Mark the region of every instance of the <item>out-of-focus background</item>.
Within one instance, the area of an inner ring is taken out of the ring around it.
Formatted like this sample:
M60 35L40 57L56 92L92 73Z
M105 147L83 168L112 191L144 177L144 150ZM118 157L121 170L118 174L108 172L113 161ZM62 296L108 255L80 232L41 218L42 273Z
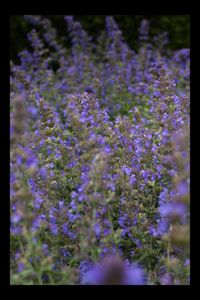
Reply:
M177 50L183 48L190 48L190 16L188 15L113 15L123 33L124 38L131 48L137 51L137 45L138 31L141 20L146 19L150 21L150 38L155 36L161 32L167 31L169 35L169 43L167 46L169 50ZM24 49L29 47L27 41L27 34L34 27L25 21L22 15L11 15L10 20L10 59L17 63L18 61L18 53ZM105 28L105 16L101 15L76 15L75 19L81 22L83 27L94 39L94 41ZM46 15L44 16L51 20L53 26L55 27L62 42L69 46L69 39L67 31L67 26L63 15Z

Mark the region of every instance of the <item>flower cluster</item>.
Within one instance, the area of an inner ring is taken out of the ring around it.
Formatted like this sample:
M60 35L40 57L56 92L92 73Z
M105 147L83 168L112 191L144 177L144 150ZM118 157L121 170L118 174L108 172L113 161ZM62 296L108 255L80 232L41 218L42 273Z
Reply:
M105 18L105 31L95 44L75 18L71 16L65 16L66 26L72 48L66 49L47 17L27 15L23 18L35 28L28 34L29 50L23 50L19 55L21 64L17 65L11 62L10 73L11 163L10 172L11 218L10 234L11 246L11 284L98 284L102 285L189 284L189 127L190 123L189 100L189 49L182 49L173 53L165 52L164 48L167 42L166 32L150 41L148 20L143 20L139 32L139 50L136 52L127 45L120 29L111 16Z

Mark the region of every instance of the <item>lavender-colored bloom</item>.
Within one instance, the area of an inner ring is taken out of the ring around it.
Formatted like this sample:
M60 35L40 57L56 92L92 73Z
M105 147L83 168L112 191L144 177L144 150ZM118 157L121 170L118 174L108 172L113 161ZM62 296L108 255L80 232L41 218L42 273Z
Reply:
M44 167L43 167L39 169L39 172L43 179L45 179L47 176L47 169Z
M169 133L167 129L165 128L162 133L162 134L164 137L169 135Z
M26 164L28 168L37 168L38 162L38 160L34 158L29 158L28 157L27 162Z
M164 188L162 192L160 194L159 198L160 202L163 202L161 203L165 202L168 198L168 192L167 188ZM161 169L161 166L160 167Z
M92 262L90 261L84 260L80 262L79 268L82 274L83 274L88 271L88 270L92 268Z
M158 223L157 230L157 234L162 236L162 235L166 233L169 227L169 223L165 220L160 220Z
M121 227L124 227L125 225L126 220L127 222L128 215L126 214L122 215L124 216L119 217L118 222Z
M59 235L58 234L58 228L57 224L53 223L51 223L50 226L51 233L55 236Z
M59 159L63 156L59 153L56 153L55 156L56 159ZM56 138L55 137L55 139L56 139Z
M76 204L74 200L72 200L70 204L70 206L73 210L77 210L77 208Z
M132 186L137 182L137 180L134 174L133 173L130 177L129 181Z
M15 259L18 260L19 260L20 256L20 253L18 251L15 255Z
M16 213L17 214L12 215L11 220L14 224L15 223L21 222L20 221L22 218L20 214Z
M88 87L85 88L85 92L93 94L91 93L94 93L94 89L93 88L88 86Z
M107 228L106 227L103 231L103 234L106 236L110 234L111 233L111 229Z
M172 278L170 274L169 273L165 273L160 279L162 285L172 285Z
M68 235L72 240L75 240L77 238L77 234L71 231L70 232L69 230Z
M142 177L145 179L143 180L147 180L149 176L149 172L146 170L142 170L141 175L142 173Z
M55 223L57 219L52 213L54 212L50 212L49 217L51 223Z
M131 168L128 167L124 165L122 168L122 169L127 176L129 176L131 173Z
M99 238L100 237L101 229L100 225L97 223L94 225L94 230L97 237Z
M154 92L154 97L159 98L161 95L160 90L159 92L158 90Z
M142 244L140 240L137 238L133 237L132 240L135 244L136 244L137 248L141 248Z
M149 229L149 233L154 237L158 236L157 235L157 231L154 227L153 225L150 225Z
M38 209L40 208L42 203L43 203L43 199L38 195L37 195L34 202L34 206L37 210Z
M22 227L18 226L13 228L12 225L10 231L13 235L20 236L22 233Z
M188 182L182 181L177 185L176 189L177 188L178 195L181 196L187 195L189 192L189 187L187 183Z
M41 220L39 217L36 217L33 222L32 225L32 226L31 228L32 232L38 231L36 230L40 228Z
M63 232L66 234L68 234L69 229L67 223L64 223L62 226Z
M67 166L70 168L74 167L77 163L78 162L72 161L70 162L69 162Z
M159 207L159 211L162 217L167 218L179 218L180 220L184 220L186 216L186 207L183 203L171 202L172 203L167 203Z
M100 218L100 212L98 211L96 211L95 216L97 218L95 219Z
M142 269L138 267L133 265L132 267L131 265L126 267L125 268L124 276L123 280L123 284L126 285L144 285L145 283L145 278L144 273Z
M108 145L106 145L104 149L104 150L106 153L110 153L111 151L111 147Z
M78 195L76 192L72 191L71 196L72 199L75 199Z
M25 267L24 263L20 262L18 264L18 269L17 267L18 272L22 272L23 271Z
M31 105L28 109L28 113L29 111L30 113L34 119L38 116L38 111L36 107L32 106Z
M59 253L64 257L69 257L70 255L69 251L68 251L64 248L60 248Z
M62 209L64 206L64 201L59 201L59 209Z
M184 263L184 266L189 266L190 264L190 259L187 258Z
M81 202L87 199L87 196L83 194L82 194L78 196L78 201Z
M43 251L45 255L48 255L49 253L49 246L45 243L43 243L42 246Z
M148 38L149 28L149 21L145 19L143 20L142 21L139 28L139 37L140 41L145 42L146 42Z
M72 213L68 211L67 214L68 217L71 223L73 223L78 217L79 219L79 215L77 214Z
M127 265L123 262L118 257L112 256L107 256L102 262L102 263L95 265L88 271L87 271L82 275L81 284L102 285L141 285L145 284L145 282L144 273L142 269L135 265Z
M16 161L18 165L21 165L23 160L22 156L20 155L16 155Z
M39 102L42 98L42 97L39 93L35 93L35 96L38 103L39 103Z
M49 163L48 166L50 168L54 168L54 163Z
M121 233L122 238L123 237L127 234L129 233L129 229L127 228L123 228L122 232Z

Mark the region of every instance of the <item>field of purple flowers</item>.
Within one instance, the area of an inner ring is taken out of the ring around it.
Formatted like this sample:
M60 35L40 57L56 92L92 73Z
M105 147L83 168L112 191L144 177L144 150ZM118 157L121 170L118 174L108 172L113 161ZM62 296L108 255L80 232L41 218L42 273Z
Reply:
M36 27L28 35L30 50L24 50L19 55L21 64L17 65L11 61L10 72L10 117L11 121L10 202L11 219L10 232L10 276L12 285L77 285L84 284L104 285L108 284L129 285L190 285L190 201L189 196L190 176L189 137L190 115L190 50L165 51L167 35L162 33L150 41L148 36L149 24L146 20L142 21L138 35L139 52L135 52L124 42L122 34L113 17L105 17L105 30L95 43L72 16L65 16L66 26L71 43L71 49L65 47L48 19L43 17L25 15L25 20Z

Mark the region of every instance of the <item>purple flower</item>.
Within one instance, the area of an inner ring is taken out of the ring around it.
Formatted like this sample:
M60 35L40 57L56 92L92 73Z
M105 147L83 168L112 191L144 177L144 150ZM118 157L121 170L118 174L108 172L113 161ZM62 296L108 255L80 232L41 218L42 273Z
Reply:
M32 225L31 229L33 232L37 231L38 227L39 228L41 223L41 219L38 217L36 217L33 222Z
M36 118L38 114L38 111L36 107L32 106L31 105L28 109L28 113L29 111L30 113L34 119L35 118Z
M72 240L75 240L77 236L77 234L71 231L70 232L69 230L68 235Z
M171 202L160 206L159 211L162 217L167 218L179 218L180 220L184 220L186 216L186 206L182 203L175 202Z
M184 266L189 266L190 264L190 259L187 258L185 261Z
M39 103L39 102L42 98L42 96L38 93L36 91L35 95L37 103Z
M97 237L99 238L100 237L101 229L100 225L97 223L94 225L94 230Z
M170 274L169 273L165 273L161 278L160 280L162 285L172 285L172 278Z
M126 220L127 222L128 215L126 214L122 215L124 216L119 217L118 222L121 227L124 227L125 225Z
M127 176L129 176L131 173L131 168L128 167L124 165L122 168L122 169Z
M17 223L22 219L21 215L20 215L16 213L17 214L14 214L11 218L11 219L13 223Z
M157 233L158 235L162 235L166 233L169 227L169 223L165 220L160 220L158 223L157 229Z
M75 199L76 198L78 194L76 192L72 191L71 196L72 199Z
M17 267L18 272L22 272L23 271L25 266L24 267L24 263L20 262L18 264L18 269Z
M115 256L108 256L99 264L94 265L91 269L83 273L81 280L81 284L102 285L141 285L145 284L145 280L144 273L142 269L135 265L128 265L123 262L119 257Z
M42 246L43 251L45 255L48 255L49 253L49 246L45 243L43 243Z
M51 223L50 226L51 233L55 236L59 235L58 234L58 228L57 224L53 223Z
M154 97L159 98L161 94L160 91L158 91L158 90L154 92Z
M40 168L39 172L43 179L45 179L47 176L47 169L45 167L41 167L43 168Z
M66 234L68 234L69 229L67 223L64 223L62 226L63 232Z
M11 225L11 230L10 230L13 235L15 235L20 236L22 233L22 227L20 227L18 226L13 228Z
M51 223L55 223L56 221L56 217L51 213L53 212L50 212L49 217Z
M103 230L103 234L106 236L110 234L111 232L112 231L108 228L106 228Z
M81 202L87 199L87 196L83 194L82 194L78 196L78 201Z
M164 129L162 133L162 134L164 137L169 135L169 133L167 129Z
M64 201L59 201L59 209L62 209L64 206Z
M134 174L133 173L130 177L129 181L131 185L134 185L137 181L137 180Z
M156 237L157 236L157 232L153 225L150 225L149 229L149 233L154 237Z
M38 164L38 160L34 153L33 154L32 150L28 149L24 149L27 154L28 157L27 158L26 164L28 168L36 168Z
M104 149L106 153L110 153L111 151L111 147L108 145L106 145Z
M21 165L23 160L22 156L20 155L16 155L16 161L18 165Z
M183 196L189 193L189 190L187 182L181 181L177 186L178 195L181 196Z
M141 42L146 42L148 40L149 26L149 21L145 19L143 19L140 24L139 31L138 29L139 33L139 38Z
M124 277L123 280L123 284L126 285L143 285L145 284L145 280L144 273L142 269L136 266L132 265L133 266L129 266L125 267Z
M43 199L39 196L37 195L34 202L34 206L37 210L38 209L40 208L42 203L43 203Z
M72 161L70 162L69 162L67 166L70 168L74 167L77 163L78 162Z
M60 248L59 253L64 257L69 257L70 254L69 251L68 251L64 248Z
M94 89L91 87L89 86L85 88L85 92L90 93L94 93Z
M70 207L74 210L78 209L77 208L76 204L74 200L72 200L70 204Z
M160 203L164 203L168 198L168 192L167 188L164 188L162 192L161 192L159 197Z
M145 181L147 180L149 176L149 172L146 170L142 170L141 175L142 173L142 177L143 177Z
M92 263L90 261L84 260L82 261L81 261L79 266L81 273L83 273L87 271L92 268Z

